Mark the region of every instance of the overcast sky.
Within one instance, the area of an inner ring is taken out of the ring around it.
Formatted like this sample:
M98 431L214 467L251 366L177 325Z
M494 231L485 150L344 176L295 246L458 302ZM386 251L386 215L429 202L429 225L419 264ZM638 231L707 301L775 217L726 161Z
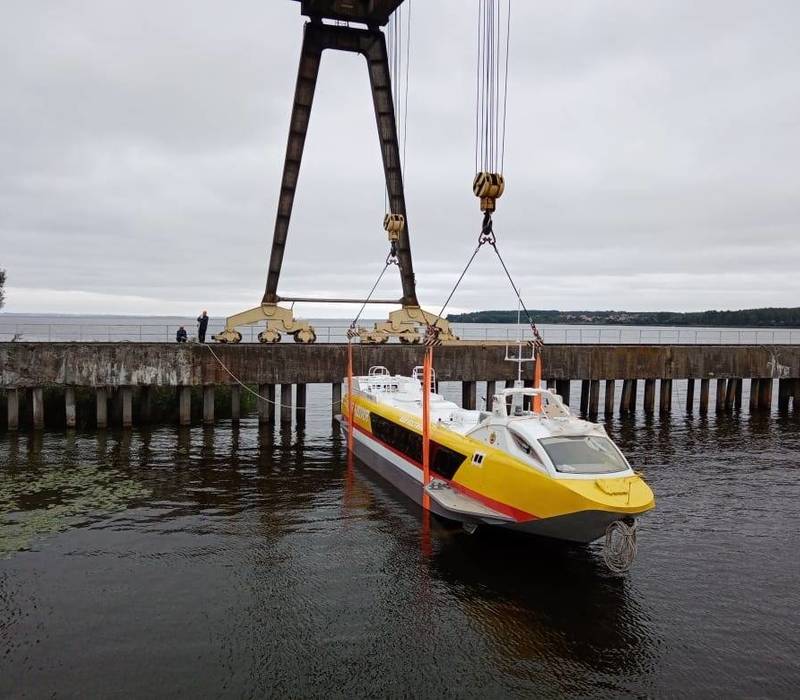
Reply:
M531 308L669 310L800 305L800 2L675 1L513 1L505 194L494 219L499 244ZM3 0L0 27L0 266L8 269L6 312L193 314L203 308L220 317L258 304L263 293L302 30L298 3L287 0L124 0ZM472 192L476 0L413 0L406 187L411 239L420 301L437 311L475 244L482 216ZM279 291L305 295L362 295L369 290L386 255L382 172L366 71L360 57L326 53L322 66ZM496 260L487 249L454 299L450 311L516 307ZM353 309L305 306L300 315L349 317ZM400 295L395 271L381 286L380 297Z

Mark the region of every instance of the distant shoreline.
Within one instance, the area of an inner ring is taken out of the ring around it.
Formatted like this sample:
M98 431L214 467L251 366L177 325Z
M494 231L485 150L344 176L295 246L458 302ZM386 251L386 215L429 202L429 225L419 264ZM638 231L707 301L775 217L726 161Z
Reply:
M531 316L536 323L549 325L626 326L667 326L733 328L800 328L800 307L776 307L728 311L674 312L582 311L530 310ZM517 322L518 310L489 310L447 315L447 321L458 323L495 323L512 324ZM521 318L526 321L524 312Z

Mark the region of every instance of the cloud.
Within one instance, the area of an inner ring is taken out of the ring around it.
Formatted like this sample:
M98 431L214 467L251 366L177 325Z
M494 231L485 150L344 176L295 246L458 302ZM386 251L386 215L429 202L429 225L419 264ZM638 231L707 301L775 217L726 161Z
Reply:
M750 2L638 3L514 3L506 173L508 186L495 218L499 245L531 307L563 308L696 309L798 304L800 126L800 53L794 34L800 7L794 2L772 2L768 12ZM115 0L12 2L5 5L0 44L0 264L9 271L7 311L193 313L204 307L221 316L255 305L263 293L303 22L296 3L249 1L226 5L169 0L154 8ZM421 300L437 311L475 245L481 217L470 187L474 164L474 7L458 0L412 1L413 21L406 183L413 254ZM366 72L359 56L324 55L280 286L285 293L360 297L370 288L386 256L382 172ZM488 249L454 298L453 310L515 306L506 281ZM300 306L307 316L348 315L348 308ZM382 283L380 296L400 295L397 275Z

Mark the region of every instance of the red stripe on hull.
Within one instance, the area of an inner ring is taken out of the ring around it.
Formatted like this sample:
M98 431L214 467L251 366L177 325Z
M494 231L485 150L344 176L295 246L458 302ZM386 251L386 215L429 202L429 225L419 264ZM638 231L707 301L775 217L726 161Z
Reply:
M462 493L490 508L519 522L526 522L539 519L537 516L504 503L497 501L446 478L431 470L431 475L435 478L449 484L453 489ZM354 422L353 426L355 430L367 436L412 466L422 471L422 465L377 437Z

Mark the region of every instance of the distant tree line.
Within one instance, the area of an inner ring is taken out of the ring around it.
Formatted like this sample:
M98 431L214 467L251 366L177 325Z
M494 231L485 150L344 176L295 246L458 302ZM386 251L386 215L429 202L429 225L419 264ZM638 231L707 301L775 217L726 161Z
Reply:
M712 310L697 312L654 312L534 310L530 313L536 323L549 324L620 325L743 327L800 327L800 307L787 308L772 307L764 308L727 311ZM450 322L473 323L516 323L518 312L514 310L491 310L457 314L449 314L447 318Z
M4 287L6 279L6 271L0 268L0 308L2 308L4 304Z

